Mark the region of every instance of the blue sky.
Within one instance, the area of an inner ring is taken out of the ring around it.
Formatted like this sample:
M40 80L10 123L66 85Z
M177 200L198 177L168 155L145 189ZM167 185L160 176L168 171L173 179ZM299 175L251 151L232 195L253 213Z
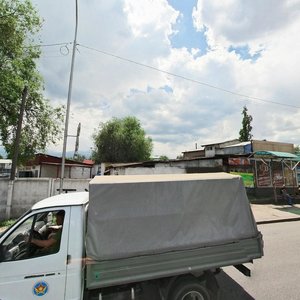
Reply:
M254 62L261 57L261 54L262 50L260 50L252 54L250 52L249 46L247 45L243 46L240 46L236 47L230 46L228 50L230 51L228 52L235 52L238 56L239 54L240 59L245 60L250 60Z
M166 155L173 159L184 151L193 149L196 143L200 145L236 138L241 127L242 109L245 104L253 118L253 134L255 139L264 139L299 144L300 126L299 98L300 40L298 31L300 27L300 0L230 1L206 0L130 0L90 1L79 0L79 24L70 117L69 135L75 134L79 121L81 125L79 151L88 152L93 145L91 136L101 122L106 122L113 117L136 116L154 143L153 156ZM74 35L74 0L32 0L44 22L39 38L44 44L66 43L71 51ZM65 54L65 44L43 48L39 68L45 82L45 95L53 105L66 104L71 57L71 52ZM67 148L68 152L74 149L75 139L69 138ZM56 146L50 145L49 151L61 152L62 142Z
M181 13L180 14L177 20L176 24L172 25L175 32L170 38L171 43L172 47L177 48L187 48L190 52L192 48L196 49L200 49L200 55L206 54L209 46L208 46L205 34L205 28L200 31L196 30L196 29L193 23L192 13L198 1L194 0L188 0L184 1L174 0L167 1L177 10Z

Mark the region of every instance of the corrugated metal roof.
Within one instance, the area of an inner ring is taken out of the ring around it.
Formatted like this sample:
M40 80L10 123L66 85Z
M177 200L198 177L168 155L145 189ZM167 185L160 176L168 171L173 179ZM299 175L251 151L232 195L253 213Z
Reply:
M12 164L12 160L10 159L0 159L0 163L3 164Z
M270 156L280 158L286 158L297 159L300 158L296 155L292 153L285 152L273 151L257 151L253 154L256 156Z
M221 142L206 144L200 145L203 147L216 145L227 144L225 143L237 142L238 144L239 140L237 139L234 139L230 140Z
M226 146L224 146L224 148L228 148L237 147L249 145L251 144L251 141L247 141L245 142L241 142L239 143Z

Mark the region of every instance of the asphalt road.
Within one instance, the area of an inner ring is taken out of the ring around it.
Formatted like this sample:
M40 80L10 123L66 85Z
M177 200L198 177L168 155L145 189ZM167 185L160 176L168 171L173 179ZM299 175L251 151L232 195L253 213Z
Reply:
M300 290L299 286L300 280L300 220L293 222L287 222L283 223L267 224L259 226L259 230L262 232L264 241L264 257L254 261L254 264L246 264L251 269L252 277L246 277L233 267L228 267L223 269L225 273L218 274L218 279L221 289L221 300L247 300L251 299L264 300L272 299L283 300L300 300Z

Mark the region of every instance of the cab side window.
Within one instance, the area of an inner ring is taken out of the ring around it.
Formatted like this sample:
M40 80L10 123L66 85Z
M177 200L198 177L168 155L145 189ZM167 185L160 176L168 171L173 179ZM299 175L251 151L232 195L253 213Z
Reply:
M49 255L59 252L60 247L61 237L65 212L62 210L58 211L53 211L40 213L29 217L12 232L4 241L0 247L0 261L12 261L28 259L40 256Z

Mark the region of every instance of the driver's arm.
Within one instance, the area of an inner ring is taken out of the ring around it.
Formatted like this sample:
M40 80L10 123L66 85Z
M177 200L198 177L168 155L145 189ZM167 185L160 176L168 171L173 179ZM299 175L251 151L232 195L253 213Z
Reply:
M31 242L33 244L34 244L39 247L46 248L50 247L56 243L56 239L55 239L52 237L46 240L44 240L32 239Z

